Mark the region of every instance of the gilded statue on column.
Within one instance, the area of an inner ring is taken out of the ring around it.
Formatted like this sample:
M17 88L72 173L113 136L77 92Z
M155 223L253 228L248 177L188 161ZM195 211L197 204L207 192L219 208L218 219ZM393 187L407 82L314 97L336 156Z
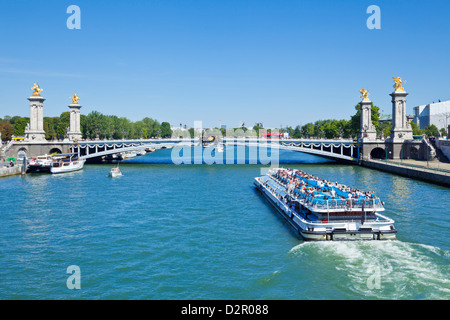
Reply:
M395 92L404 92L404 87L403 89L402 83L406 82L399 77L393 77L393 79L395 83L393 87L395 88Z
M361 101L370 101L368 97L369 93L368 92L365 88L363 88L360 90L359 91L361 94L360 98L361 97L364 99Z
M40 96L40 93L44 90L42 89L41 89L37 83L34 83L33 87L30 89L33 90L32 96Z
M75 93L72 97L72 104L78 104L78 102L80 99Z

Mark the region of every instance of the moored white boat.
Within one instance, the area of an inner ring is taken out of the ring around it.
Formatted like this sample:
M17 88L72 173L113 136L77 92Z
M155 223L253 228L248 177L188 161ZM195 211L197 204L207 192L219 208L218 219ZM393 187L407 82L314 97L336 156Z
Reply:
M116 154L111 154L104 156L104 160L109 161L118 161L123 160L122 154L120 153L114 153Z
M45 154L47 155L36 156L38 157L34 158L29 162L28 167L28 172L50 172L50 168L53 161L53 157L50 155Z
M136 153L137 156L142 156L146 155L147 152L143 149L142 150L138 150Z
M86 160L84 159L80 159L77 154L61 154L63 155L58 155L58 158L53 158L53 162L51 163L50 172L54 174L70 172L76 171L82 169Z
M255 178L254 184L278 211L297 231L305 240L395 240L397 231L394 226L395 221L379 213L385 210L382 201L370 193L364 193L336 184L328 183L297 170L273 169L267 175ZM349 195L356 194L355 198Z
M123 160L124 159L129 159L133 158L137 156L137 153L133 151L130 151L122 153Z

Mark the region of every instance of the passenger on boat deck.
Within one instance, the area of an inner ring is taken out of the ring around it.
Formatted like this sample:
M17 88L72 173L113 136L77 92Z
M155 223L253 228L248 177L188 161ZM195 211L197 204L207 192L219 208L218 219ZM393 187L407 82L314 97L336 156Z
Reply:
M341 185L336 182L333 183L324 179L322 179L306 173L301 170L291 169L281 169L274 172L278 175L278 176L286 180L289 185L293 185L293 189L299 189L299 191L303 193L306 192L310 195L316 191L330 191L331 196L335 198L346 199L346 196L338 196L334 188L338 189L342 192L348 193L347 198L352 199L360 197L368 197L375 198L373 191L369 192L363 192L358 189L354 189L344 185ZM302 179L316 181L317 185L317 188L313 188L311 187L305 188L306 182Z
M330 194L331 192L331 196L333 197L333 200L336 196L336 193L334 189L331 189Z

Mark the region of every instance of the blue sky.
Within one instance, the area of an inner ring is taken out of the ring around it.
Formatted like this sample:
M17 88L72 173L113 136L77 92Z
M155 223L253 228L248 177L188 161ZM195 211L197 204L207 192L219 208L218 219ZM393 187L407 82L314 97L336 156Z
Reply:
M450 98L450 1L433 1L295 0L185 0L107 1L103 0L13 1L0 0L0 115L29 115L28 101L33 83L37 81L44 90L42 94L45 98L44 116L56 116L67 110L73 93L78 94L84 115L94 110L104 113L124 116L135 122L146 116L175 125L182 123L192 127L195 120L202 120L204 126L218 126L220 122L234 128L242 120L248 125L263 121L266 127L293 126L322 119L348 119L354 112L354 106L360 99L358 90L364 87L369 90L371 100L387 114L391 113L392 76L399 76L406 80L405 88L408 93L407 111L411 114L414 106ZM374 4L381 8L381 30L369 30L366 25L367 7ZM81 30L68 30L66 8L73 3L81 8Z

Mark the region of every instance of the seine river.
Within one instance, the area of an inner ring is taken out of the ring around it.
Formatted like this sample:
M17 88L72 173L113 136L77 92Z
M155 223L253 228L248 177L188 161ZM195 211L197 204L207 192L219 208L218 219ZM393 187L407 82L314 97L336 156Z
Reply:
M386 204L386 215L395 219L399 240L388 242L303 242L253 187L253 179L260 174L262 165L170 165L171 150L167 149L135 158L121 164L124 177L113 179L107 176L112 164L87 164L82 171L62 175L40 174L0 178L1 205L0 224L0 299L272 299L450 299L450 200L448 188L364 168L327 162L313 156L281 150L280 158L289 159L281 166L301 169L315 175L365 190L373 190ZM80 289L67 289L68 266L77 266L80 271Z

